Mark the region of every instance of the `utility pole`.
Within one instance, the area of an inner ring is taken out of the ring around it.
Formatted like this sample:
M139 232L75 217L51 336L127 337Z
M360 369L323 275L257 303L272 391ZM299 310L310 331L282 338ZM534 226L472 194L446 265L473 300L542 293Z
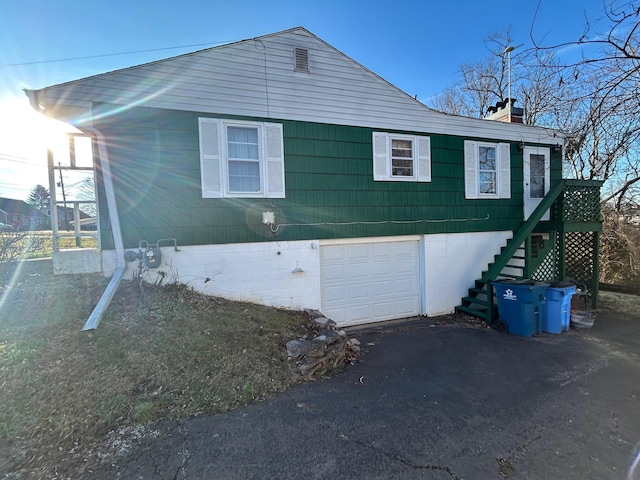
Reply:
M65 189L64 185L62 171L61 164L59 161L59 170L60 182L59 180L58 185L61 189L63 198L64 218L65 224L65 229L68 230L68 224L69 226L67 210L66 198Z
M508 118L509 123L511 123L512 117L511 108L512 110L511 97L511 52L517 48L522 45L514 46L508 45L503 52L507 54L508 79L508 97L507 102L509 107Z

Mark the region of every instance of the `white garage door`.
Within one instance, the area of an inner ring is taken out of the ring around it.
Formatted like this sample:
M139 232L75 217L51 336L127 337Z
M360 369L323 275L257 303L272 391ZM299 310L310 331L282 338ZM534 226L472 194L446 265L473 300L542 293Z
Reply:
M390 242L335 245L325 245L321 247L321 275L322 289L321 310L323 314L337 322L341 326L353 325L420 315L419 256L419 242L415 240Z

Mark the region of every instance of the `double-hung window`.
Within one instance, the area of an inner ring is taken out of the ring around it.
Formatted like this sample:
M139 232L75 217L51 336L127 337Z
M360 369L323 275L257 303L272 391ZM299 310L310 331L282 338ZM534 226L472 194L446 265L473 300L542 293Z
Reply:
M202 194L204 198L237 197L258 197L281 198L285 197L284 180L284 157L282 125L278 124L206 118L199 118Z
M431 181L431 169L430 138L425 136L393 134L382 132L373 132L373 157L374 181L403 181L426 182Z
M258 139L259 137L259 127L252 127L234 126L230 125L226 127L226 139L228 170L228 185L230 193L256 193L261 191L260 158L259 151L260 147Z
M497 147L495 146L480 145L478 148L478 175L479 195L497 195L497 181L498 177L497 164Z
M472 141L464 141L465 190L465 199L495 199L511 197L510 160L510 143L488 143Z
M391 175L394 177L414 177L414 150L413 139L391 138Z

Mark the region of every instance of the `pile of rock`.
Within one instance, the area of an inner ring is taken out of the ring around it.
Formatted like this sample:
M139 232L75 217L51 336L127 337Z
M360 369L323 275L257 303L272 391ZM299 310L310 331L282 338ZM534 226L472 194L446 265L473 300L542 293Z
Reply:
M316 328L317 332L312 335L304 335L298 339L290 340L286 345L288 355L290 360L295 360L297 369L300 374L310 377L316 374L320 375L338 367L348 361L353 359L355 353L359 351L359 342L355 339L349 339L345 331L336 329L336 323L316 311L308 311Z

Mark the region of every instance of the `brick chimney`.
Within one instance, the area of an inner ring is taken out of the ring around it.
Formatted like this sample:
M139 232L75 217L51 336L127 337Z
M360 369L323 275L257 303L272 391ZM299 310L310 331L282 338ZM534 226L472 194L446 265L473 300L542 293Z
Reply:
M519 107L514 106L516 99L509 98L502 101L497 102L496 105L488 108L488 114L484 119L523 124L524 109Z

